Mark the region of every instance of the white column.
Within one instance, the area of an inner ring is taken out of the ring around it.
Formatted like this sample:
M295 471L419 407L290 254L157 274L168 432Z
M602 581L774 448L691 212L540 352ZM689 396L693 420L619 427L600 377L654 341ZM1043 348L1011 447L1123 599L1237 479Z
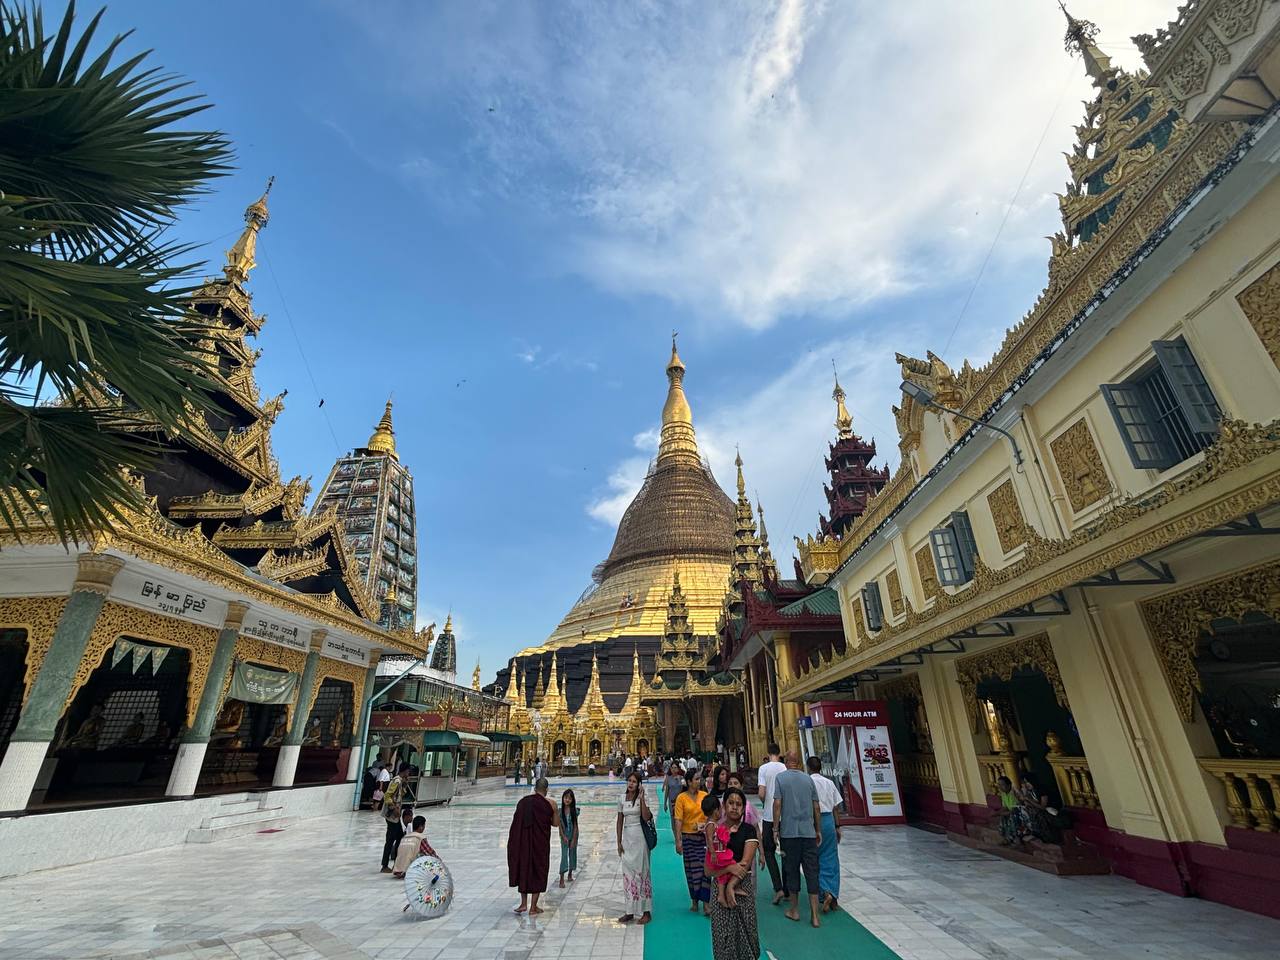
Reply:
M34 786L36 785L49 748L49 741L12 741L8 746L4 756L3 769L4 776L0 778L0 811L22 810L26 807Z
M346 780L349 782L362 779L361 761L362 755L362 751L359 745L353 743L350 752Z
M283 744L280 748L272 785L276 787L288 787L293 785L301 747L301 744Z
M175 758L165 796L191 797L195 792L208 746L208 742L185 742L180 744Z

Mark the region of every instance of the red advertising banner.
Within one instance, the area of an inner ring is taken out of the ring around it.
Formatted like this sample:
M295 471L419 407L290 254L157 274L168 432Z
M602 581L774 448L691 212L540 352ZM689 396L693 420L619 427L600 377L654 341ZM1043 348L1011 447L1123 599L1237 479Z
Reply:
M809 709L809 715L814 726L851 726L870 727L887 726L889 722L887 702L879 700L866 700L834 701L829 700L813 703Z

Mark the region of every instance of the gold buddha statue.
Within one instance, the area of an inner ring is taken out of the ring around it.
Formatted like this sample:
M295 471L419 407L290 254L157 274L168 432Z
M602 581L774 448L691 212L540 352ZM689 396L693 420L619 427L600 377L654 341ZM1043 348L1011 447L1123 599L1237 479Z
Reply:
M213 732L210 738L210 746L238 749L243 748L243 743L239 736L239 731L244 718L245 704L241 701L229 698L225 703L216 720Z
M282 744L287 734L287 714L282 711L271 733L264 742L264 745L268 747L277 747Z
M313 716L306 726L302 742L302 745L312 746L316 746L320 744L321 734L321 730L319 718Z
M120 745L135 745L142 742L145 731L145 722L143 713L140 711L135 714L133 718L122 734L119 741Z
M86 749L98 749L98 741L104 726L103 708L100 703L93 705L88 715L73 735L66 739L64 746Z

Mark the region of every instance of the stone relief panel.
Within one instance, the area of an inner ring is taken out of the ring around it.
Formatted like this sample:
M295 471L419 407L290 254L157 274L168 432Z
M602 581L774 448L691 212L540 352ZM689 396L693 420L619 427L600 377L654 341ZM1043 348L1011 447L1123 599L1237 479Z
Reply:
M1011 479L1006 480L988 495L987 501L1001 550L1006 554L1026 542L1026 522L1020 509Z
M1070 505L1074 513L1079 513L1101 500L1110 493L1112 488L1100 455L1086 420L1082 417L1049 444Z
M1237 301L1275 365L1280 368L1280 262L1276 263L1237 296Z

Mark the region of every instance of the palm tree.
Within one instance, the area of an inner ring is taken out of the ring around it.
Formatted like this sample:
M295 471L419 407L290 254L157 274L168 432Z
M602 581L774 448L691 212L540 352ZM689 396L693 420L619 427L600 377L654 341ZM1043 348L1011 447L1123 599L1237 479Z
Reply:
M40 511L65 544L105 530L141 504L124 471L145 469L159 448L127 430L130 420L159 424L170 436L182 432L188 400L203 408L216 375L197 349L198 322L189 311L190 281L201 264L182 263L192 249L165 239L177 208L205 191L209 182L229 170L230 146L221 133L183 129L186 121L209 104L182 91L187 84L144 64L148 52L122 60L118 35L91 61L89 53L103 10L73 36L74 3L70 4L54 36L46 36L40 10L0 1L0 528L20 534L32 512Z

